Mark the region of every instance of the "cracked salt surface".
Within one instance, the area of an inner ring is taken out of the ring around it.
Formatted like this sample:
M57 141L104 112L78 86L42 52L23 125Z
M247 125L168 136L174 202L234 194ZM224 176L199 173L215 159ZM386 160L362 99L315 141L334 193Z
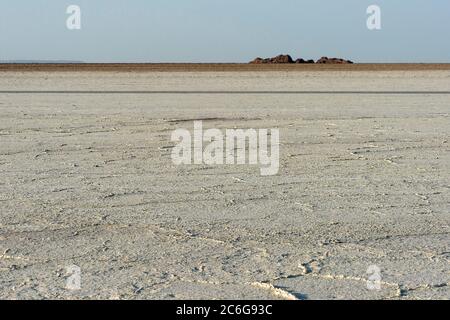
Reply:
M317 95L187 95L62 95L0 94L0 173L0 298L199 299L203 298L270 299L449 299L450 203L450 167L448 95L387 96ZM248 90L267 90L273 83L291 90L386 90L396 86L401 90L448 90L449 71L417 72L355 72L285 73L223 73L218 80L213 73L141 74L134 81L134 90L236 90L244 84ZM280 128L280 174L272 177L261 177L256 167L247 166L174 166L170 158L172 129L188 127L194 119L204 119L204 126L212 128ZM103 90L127 89L131 74L93 73L46 74L8 73L0 76L0 87L12 90L82 90L96 88ZM71 264L81 267L82 289L77 291L66 290L67 268ZM380 290L367 290L367 268L374 264L381 269Z

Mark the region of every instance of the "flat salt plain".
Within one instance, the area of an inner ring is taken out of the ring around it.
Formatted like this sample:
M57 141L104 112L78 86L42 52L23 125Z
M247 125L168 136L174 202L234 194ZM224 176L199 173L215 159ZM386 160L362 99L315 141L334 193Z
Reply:
M450 93L450 70L433 71L229 72L0 72L0 298L13 299L221 299L450 299ZM192 129L194 120L203 120L204 128L280 128L280 170L277 176L262 177L257 166L176 166L172 164L170 134L177 128ZM67 290L66 284L71 264L81 267L81 290ZM368 269L373 264L381 269L381 290L367 290ZM321 91L355 91L337 95ZM375 94L359 94L355 92L379 91ZM276 94L264 91L297 91ZM111 91L91 93L85 91Z

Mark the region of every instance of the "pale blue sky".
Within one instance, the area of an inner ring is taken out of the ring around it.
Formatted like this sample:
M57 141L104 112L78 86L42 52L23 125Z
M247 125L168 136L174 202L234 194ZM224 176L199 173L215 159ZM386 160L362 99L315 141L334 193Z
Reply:
M232 0L0 0L0 60L26 59L41 60L82 60L88 62L246 62L257 56L267 57L282 53L289 53L295 57L312 58L316 59L323 55L348 58L360 62L450 62L450 0ZM78 31L66 30L66 7L71 4L80 5L82 12L82 29ZM369 31L366 26L366 8L372 4L378 4L382 10L382 31Z

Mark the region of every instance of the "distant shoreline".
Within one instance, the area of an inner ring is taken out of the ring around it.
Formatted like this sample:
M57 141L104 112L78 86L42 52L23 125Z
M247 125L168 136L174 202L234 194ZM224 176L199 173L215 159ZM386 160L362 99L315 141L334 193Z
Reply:
M450 63L375 63L337 64L259 64L237 63L0 63L0 72L277 72L332 71L419 71L450 70Z

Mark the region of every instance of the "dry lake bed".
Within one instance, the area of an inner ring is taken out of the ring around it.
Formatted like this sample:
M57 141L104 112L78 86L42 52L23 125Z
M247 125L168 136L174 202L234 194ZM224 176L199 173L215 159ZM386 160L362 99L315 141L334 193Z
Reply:
M0 298L11 299L417 299L450 299L450 70L403 71L206 72L0 72ZM173 130L181 128L192 130L194 120L203 120L204 128L279 128L280 166L277 176L261 176L257 165L174 165L171 158Z

